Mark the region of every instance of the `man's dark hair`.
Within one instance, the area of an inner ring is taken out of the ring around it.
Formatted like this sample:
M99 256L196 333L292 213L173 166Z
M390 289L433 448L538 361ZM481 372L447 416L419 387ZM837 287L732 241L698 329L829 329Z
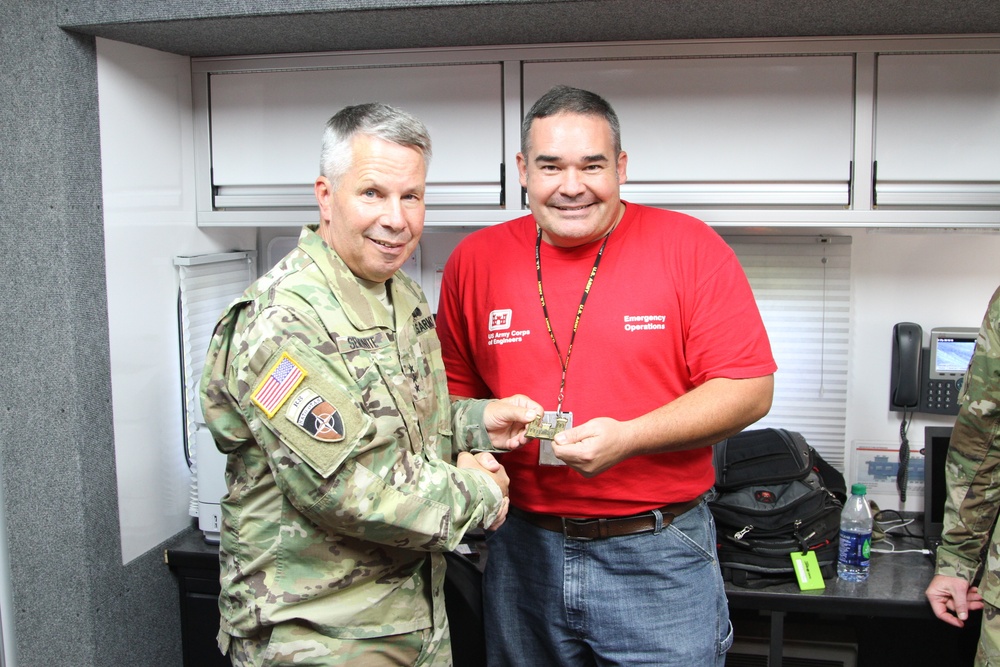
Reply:
M556 85L535 102L523 120L520 139L522 154L527 156L529 148L529 134L533 121L538 118L543 118L563 113L569 113L598 116L604 118L608 123L612 132L615 156L621 152L620 126L618 117L612 107L603 97L592 92L564 85Z

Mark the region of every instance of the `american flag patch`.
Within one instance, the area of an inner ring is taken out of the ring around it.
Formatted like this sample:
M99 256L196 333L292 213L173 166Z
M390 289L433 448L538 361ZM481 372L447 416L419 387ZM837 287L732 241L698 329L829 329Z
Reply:
M256 389L252 397L252 402L262 409L268 418L272 418L285 401L307 374L285 351Z

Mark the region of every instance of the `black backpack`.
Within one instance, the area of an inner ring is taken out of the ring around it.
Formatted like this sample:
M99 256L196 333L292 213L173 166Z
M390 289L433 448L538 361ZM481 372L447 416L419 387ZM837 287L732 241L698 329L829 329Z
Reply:
M838 551L840 515L846 496L846 485L843 476L819 456L800 434L783 429L767 428L745 431L714 445L716 484L708 503L716 523L718 556L724 579L742 587L760 588L775 584L796 581L790 553L815 551L824 580L835 576Z

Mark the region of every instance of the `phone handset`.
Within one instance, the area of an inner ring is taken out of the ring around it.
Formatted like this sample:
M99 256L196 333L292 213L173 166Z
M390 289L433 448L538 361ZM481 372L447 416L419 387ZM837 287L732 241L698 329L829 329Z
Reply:
M900 438L899 461L896 483L901 502L905 502L908 481L909 445L907 437L908 423L906 412L918 409L921 383L920 379L922 346L922 329L917 323L902 322L895 325L893 329L890 393L890 409L904 412L900 427Z
M918 407L920 391L920 374L922 339L922 330L919 325L911 322L896 323L893 329L890 392L890 409L898 411L914 410Z

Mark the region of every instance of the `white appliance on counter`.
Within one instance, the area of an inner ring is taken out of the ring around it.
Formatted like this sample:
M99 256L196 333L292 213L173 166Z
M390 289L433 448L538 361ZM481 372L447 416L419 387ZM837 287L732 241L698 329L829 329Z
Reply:
M196 518L207 542L219 544L221 525L220 500L226 492L225 475L226 456L217 450L212 435L206 426L199 399L199 386L209 342L219 317L257 276L256 251L236 251L174 258L179 274L179 289L178 308L183 376L182 383L185 429L185 454L192 472L191 496L189 514Z
M227 490L225 478L226 456L217 449L210 431L203 425L199 425L195 436L196 462L194 472L194 483L197 490L197 511L198 525L208 543L219 544L222 519L220 503Z

